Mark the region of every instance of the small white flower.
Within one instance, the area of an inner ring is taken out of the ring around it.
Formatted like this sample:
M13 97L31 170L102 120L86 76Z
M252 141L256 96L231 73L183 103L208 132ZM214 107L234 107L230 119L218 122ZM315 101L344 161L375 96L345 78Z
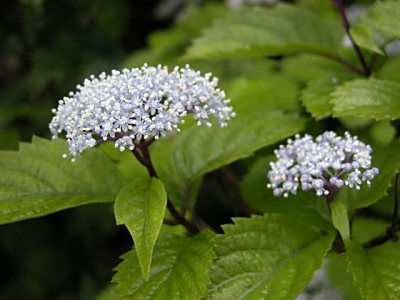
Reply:
M150 67L145 64L142 68L125 69L121 71L113 70L109 76L102 72L97 79L93 74L89 79L85 79L83 85L77 85L77 92L70 92L68 96L59 101L58 108L52 110L55 115L49 125L53 138L57 138L58 134L65 130L69 146L70 155L75 156L79 154L84 150L95 146L100 141L112 140L121 151L125 149L133 149L135 141L152 137L156 139L172 131L179 131L178 126L183 122L182 118L189 113L193 115L199 125L211 126L209 118L215 118L220 126L226 126L228 120L234 116L233 109L227 104L231 101L225 98L225 94L217 87L218 79L209 73L203 76L197 71L192 70L188 65L184 68L175 67L170 73L165 66Z
M372 148L346 132L344 137L337 136L334 132L328 131L314 139L309 134L302 137L296 135L294 140L288 139L286 146L281 145L275 152L278 161L270 163L271 169L268 173L268 177L270 182L267 186L272 189L275 196L282 195L286 197L290 194L296 194L298 189L314 191L319 196L326 196L334 194L342 187L346 185L352 188L360 189L360 185L365 181L369 186L371 181L378 173L378 168L371 168L371 156Z

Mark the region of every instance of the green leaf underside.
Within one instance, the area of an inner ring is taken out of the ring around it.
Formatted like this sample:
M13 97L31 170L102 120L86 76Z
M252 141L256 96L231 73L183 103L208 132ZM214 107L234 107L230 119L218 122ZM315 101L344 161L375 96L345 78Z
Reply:
M128 229L133 238L137 255L142 269L143 275L147 280L149 276L153 249L161 228L163 222L167 201L167 195L162 182L155 178L142 177L144 178L136 178L134 181L126 183L117 196L115 203L114 209L116 220L118 225L124 224Z
M323 235L317 227L311 227L286 216L278 214L270 214L263 216L255 216L250 219L240 218L233 219L236 224L223 226L225 234L217 236L217 242L216 247L217 259L210 273L212 282L210 289L211 299L293 299L300 293L312 278L314 273L321 265L323 258L331 246L334 236L332 232Z
M332 102L330 104L332 98L330 94L334 91L334 89L344 81L351 78L348 76L347 78L334 76L327 78L320 78L311 80L307 82L307 86L302 90L301 95L301 99L307 111L311 114L314 119L319 120L328 117L332 114L333 106Z
M382 245L369 249L364 249L356 243L352 242L347 245L347 249L346 253L350 271L352 271L355 283L359 288L361 294L365 299L372 300L384 299L387 300L395 300L399 299L400 291L400 244L397 242L388 242Z
M277 142L302 130L305 124L304 119L294 114L286 114L279 112L267 112L264 110L248 112L244 111L229 122L228 127L220 128L213 128L199 127L195 126L185 129L176 139L173 150L172 163L175 169L175 174L183 186L189 186L197 179L209 172L240 159L250 156L257 150Z
M231 11L226 18L216 22L210 27L205 29L202 35L196 39L188 50L187 57L192 58L203 58L212 57L219 58L249 56L279 55L302 51L309 52L317 52L327 54L335 54L335 49L339 47L342 30L338 27L331 27L324 23L316 16L306 10L283 4L277 4L272 8L268 9L256 7L250 8L246 7Z
M371 187L364 183L359 191L353 188L347 188L349 187L342 188L337 197L338 200L343 202L350 209L365 207L374 203L385 196L387 190L391 185L392 178L393 178L400 166L400 141L395 141L386 146L377 146L373 147L372 160L372 166L379 168L379 173L371 182Z
M0 224L8 223L41 216L88 203L109 202L113 201L122 183L122 176L114 165L102 151L95 149L86 152L73 163L68 159L63 158L62 155L67 152L66 142L62 140L49 141L38 137L33 137L31 144L22 143L18 152L14 151L1 151L0 158Z
M395 38L400 38L400 3L397 1L376 1L374 4L368 14L359 20L358 24L354 26L350 29L352 36L355 41L359 46L381 54L383 54L383 46Z
M334 117L353 116L364 117L379 120L391 120L400 118L400 83L388 80L370 79L359 79L357 80L349 81L337 87L332 94L332 102L334 106L333 113Z
M115 292L123 299L183 299L192 300L201 299L207 295L207 287L210 281L208 272L215 254L213 250L215 239L215 235L209 231L204 231L193 238L170 235L163 236L157 242L154 251L152 266L149 280L146 282L141 275L139 264L134 250L129 251L122 256L123 262L116 267L116 273L112 281L116 283Z

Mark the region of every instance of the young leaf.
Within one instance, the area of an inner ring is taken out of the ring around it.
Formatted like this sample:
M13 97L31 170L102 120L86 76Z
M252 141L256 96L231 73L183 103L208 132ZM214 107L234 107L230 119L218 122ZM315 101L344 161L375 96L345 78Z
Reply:
M217 242L216 247L217 259L210 273L212 282L210 289L211 299L292 299L297 296L312 278L313 274L321 265L323 258L331 246L334 236L331 231L323 234L319 228L297 221L293 216L289 217L282 214L269 214L264 216L255 216L250 219L240 218L234 219L235 224L223 226L225 234L217 236Z
M163 222L167 200L167 195L162 182L158 179L154 178L143 177L127 183L125 185L118 194L116 199L114 209L116 220L118 225L124 224L128 229L133 238L140 265L146 281L149 276L153 249L161 228Z
M392 180L399 168L400 164L400 141L395 141L386 146L374 147L373 152L372 166L379 168L379 174L371 182L371 186L363 185L360 190L353 189L346 187L342 188L338 194L336 199L347 205L348 210L363 207L365 207L374 203L385 196L387 190L390 186Z
M215 237L213 233L209 231L204 231L193 238L170 235L163 236L157 242L154 251L152 267L150 274L149 280L146 282L141 275L139 264L134 250L129 251L122 256L123 262L116 267L116 273L112 281L116 283L115 292L123 299L183 299L192 300L201 299L207 296L207 287L210 281L210 277L208 273L210 267L215 256L213 249L215 241Z
M212 27L207 28L199 38L195 39L187 54L188 58L206 58L210 57L221 58L229 57L279 55L304 51L305 52L322 53L328 55L335 55L335 49L339 48L341 37L343 32L340 27L331 26L325 23L316 16L306 10L292 6L282 4L278 4L269 9L261 8L243 8L231 11L226 18L214 23Z
M375 2L372 8L366 16L360 19L358 24L354 26L350 29L351 34L357 45L378 53L383 54L382 47L390 41L396 38L400 38L400 3L397 1L388 1L379 1Z
M368 299L378 299L397 300L400 294L400 248L398 242L388 242L382 245L369 249L364 249L354 242L350 242L347 246L346 254L350 270L352 271L355 283L358 287L363 298Z
M95 148L86 152L74 162L61 156L67 152L67 143L62 140L49 141L38 137L33 137L31 144L21 143L19 152L9 151L1 151L0 156L0 224L8 223L41 216L88 203L107 202L112 202L122 185L123 178L115 166L103 152Z
M400 118L400 83L388 80L370 79L359 79L357 80L348 81L337 87L331 95L332 97L332 102L334 106L333 113L334 117L353 116L371 118L378 120L391 120Z
M341 202L336 200L337 201L333 201L330 205L331 210L332 222L335 227L339 232L343 240L346 242L350 239L350 228L349 224L348 213L345 205Z

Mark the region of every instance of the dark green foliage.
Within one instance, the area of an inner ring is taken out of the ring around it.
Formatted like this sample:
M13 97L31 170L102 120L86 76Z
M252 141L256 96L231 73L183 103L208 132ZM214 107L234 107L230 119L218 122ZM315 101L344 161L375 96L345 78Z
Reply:
M399 37L400 1L377 1L368 13L350 25L349 30L356 44L348 47L342 43L345 33L340 15L329 1L301 0L269 7L243 6L234 10L221 3L185 4L174 8L172 1L162 1L173 11L185 12L169 28L155 29L169 20L157 21L145 26L141 22L150 18L157 3L120 1L20 1L9 5L10 17L3 11L0 52L5 53L0 79L4 86L0 92L0 147L14 148L18 139L26 139L34 132L46 135L52 107L85 76L114 68L164 64L171 67L188 63L203 74L209 72L219 77L219 85L226 93L236 114L226 127L198 127L188 115L180 132L137 147L133 154L129 151L121 152L110 142L86 151L73 163L61 156L68 151L63 139L55 141L34 137L31 143L21 143L18 151L0 150L0 225L40 217L78 206L83 207L39 219L3 226L0 230L0 299L93 299L97 293L99 300L134 299L295 299L309 284L318 269L323 268L325 283L336 289L343 299L397 299L400 292L400 264L398 198L400 92L399 57L386 57L386 45ZM308 190L277 199L267 187L269 163L275 160L274 150L286 139L298 133L316 135L327 130L342 133L347 130L372 147L372 166L379 168L379 175L359 189L341 188L335 199L320 197ZM90 205L85 204L108 202L114 204ZM111 285L111 266L115 267ZM12 20L18 14L18 23Z

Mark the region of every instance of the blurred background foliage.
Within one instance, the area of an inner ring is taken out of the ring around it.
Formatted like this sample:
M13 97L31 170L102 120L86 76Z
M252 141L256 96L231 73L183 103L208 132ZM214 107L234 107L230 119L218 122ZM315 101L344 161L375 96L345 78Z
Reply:
M254 99L260 99L259 105L266 105L273 109L306 114L299 97L308 80L318 77L322 79L335 75L352 76L347 69L325 58L303 54L290 56L284 59L280 57L251 59L192 60L184 56L191 41L216 19L223 17L231 7L244 2L269 6L273 1L232 1L136 0L84 0L7 0L0 3L0 149L17 149L19 141L30 141L32 134L49 137L47 126L52 117L51 110L57 102L87 76L116 68L141 66L146 62L150 64L182 65L187 63L203 72L211 72L220 78L220 84L230 98L244 102L255 103ZM119 256L131 247L131 239L126 230L116 227L112 207L106 203L69 210L46 217L0 227L0 299L113 299L106 293L100 294L110 281ZM238 182L250 168L249 176L258 176L261 185L265 181L262 176L269 158L264 155L273 148L262 150L255 156L206 175L199 190L196 213L218 230L220 224L229 222L231 216L247 215L256 210L264 211L263 195L259 196L244 180L242 192ZM327 118L316 126L314 121L309 120L308 132L315 134L327 129L345 130L343 126L363 135L364 140L384 145L393 139L394 129L389 122L372 122L368 120ZM328 22L340 22L330 2L317 0L299 0L294 2L320 15ZM398 80L399 58L394 66L384 66L379 70L387 78ZM111 151L110 156L121 164L122 172L127 171L128 162ZM377 209L384 218L390 219L390 208L382 204ZM342 52L349 61L357 62L351 48ZM374 222L365 222L354 228L376 227ZM373 1L347 1L348 6L355 3L365 5Z

